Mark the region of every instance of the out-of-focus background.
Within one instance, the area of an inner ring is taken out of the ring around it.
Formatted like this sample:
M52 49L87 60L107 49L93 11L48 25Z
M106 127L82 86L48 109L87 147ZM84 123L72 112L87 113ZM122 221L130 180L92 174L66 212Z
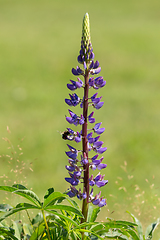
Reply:
M65 121L65 117L68 113L64 99L68 97L69 91L66 86L70 79L77 80L71 73L72 67L77 67L77 58L80 47L82 18L87 11L90 15L91 31L91 38L96 60L99 60L102 69L101 74L107 82L106 86L99 90L99 96L102 95L105 105L99 111L95 111L96 122L102 122L106 130L101 137L108 149L104 155L107 168L103 171L110 183L101 190L103 194L108 200L108 206L102 210L101 219L105 220L105 216L127 219L126 209L130 211L142 221L145 226L159 217L160 199L159 177L160 159L160 126L160 66L160 2L156 0L123 0L75 1L71 0L25 1L18 1L0 0L0 7L0 140L0 184L11 184L15 181L27 182L29 188L31 188L42 197L48 187L54 187L56 191L65 191L70 185L63 179L68 175L65 169L67 158L64 152L67 150L66 141L61 139L61 133L70 125ZM0 196L1 202L5 197L1 191ZM80 114L80 108L78 107L74 111ZM77 93L82 96L80 89Z

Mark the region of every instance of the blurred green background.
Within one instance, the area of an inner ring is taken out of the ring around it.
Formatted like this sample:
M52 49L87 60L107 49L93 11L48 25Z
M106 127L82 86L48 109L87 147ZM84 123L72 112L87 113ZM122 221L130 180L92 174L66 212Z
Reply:
M64 152L67 150L66 141L62 141L60 133L69 126L65 120L68 108L64 102L64 98L68 96L69 91L66 86L70 79L76 79L71 73L72 67L77 67L77 58L80 47L82 18L87 11L90 15L91 31L91 38L96 60L99 60L102 69L101 74L107 82L106 86L98 92L106 103L101 110L95 112L96 122L102 121L106 131L101 137L108 149L104 156L108 167L103 171L109 181L108 185L102 189L103 194L108 200L108 205L101 216L102 221L106 216L127 219L126 210L132 211L145 225L160 216L159 178L160 134L160 113L159 109L160 103L160 25L160 1L154 0L122 0L76 1L70 0L64 1L60 0L18 1L0 0L0 132L0 137L8 137L16 149L15 159L10 161L11 150L7 148L11 145L0 139L0 180L2 184L16 181L10 171L13 167L18 169L17 160L26 162L23 175L27 177L28 187L32 189L42 197L47 188L54 187L56 191L65 191L69 186L64 179L68 174L64 167L67 162L67 158ZM23 155L19 156L20 151L18 145L23 148ZM8 125L11 133L6 132ZM15 176L21 180L24 176ZM80 112L79 106L75 111ZM0 198L4 198L2 191ZM33 172L28 169L32 166ZM81 95L81 91L77 91Z

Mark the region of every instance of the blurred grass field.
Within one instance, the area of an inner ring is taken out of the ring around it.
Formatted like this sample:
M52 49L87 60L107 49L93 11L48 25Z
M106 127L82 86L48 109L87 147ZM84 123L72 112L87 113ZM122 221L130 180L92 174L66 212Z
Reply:
M103 0L73 1L52 0L44 1L18 1L0 0L0 84L1 88L0 101L0 137L8 137L16 148L18 144L24 149L21 158L25 161L33 164L33 171L26 172L28 186L42 197L47 188L54 187L56 191L65 191L69 186L64 179L67 175L65 168L67 161L65 153L67 149L66 142L62 141L60 133L64 131L68 125L64 119L67 114L67 107L64 101L69 92L66 86L70 79L75 79L71 73L71 68L77 66L77 58L80 47L81 35L81 26L83 17L86 12L90 14L91 32L91 38L96 60L99 60L102 68L101 74L107 82L106 86L98 92L106 103L101 110L95 112L96 122L102 121L106 130L101 138L108 149L104 156L108 167L104 172L109 183L102 191L104 196L108 199L108 206L101 216L102 220L106 216L127 219L126 210L130 210L146 225L160 217L159 205L160 195L159 183L160 131L160 96L159 92L160 86L160 16L159 12L160 2L156 0L107 1ZM7 154L9 154L8 143L0 139L0 177L4 174L10 178ZM7 125L11 131L11 134L7 133ZM5 178L0 178L2 185ZM1 192L0 199L4 199ZM135 186L139 185L139 191ZM141 195L137 195L138 190ZM23 142L19 141L24 138Z

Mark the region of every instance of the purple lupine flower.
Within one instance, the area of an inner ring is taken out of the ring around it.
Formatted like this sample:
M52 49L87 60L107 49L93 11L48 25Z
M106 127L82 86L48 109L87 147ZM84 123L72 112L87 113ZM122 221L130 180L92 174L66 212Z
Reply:
M91 123L94 123L95 122L95 118L92 118L92 117L94 113L93 111L88 117L88 121Z
M106 205L106 199L103 199L103 197L100 197L101 193L101 190L98 195L97 193L96 196L92 199L92 203L95 205L99 205L97 206L102 207Z
M96 89L102 88L104 85L105 87L106 81L103 80L103 77L96 77L98 78L94 79L94 83L93 88Z
M97 109L99 109L103 106L104 102L100 102L100 101L102 97L96 98L96 97L98 93L94 94L91 98L93 108L94 107Z
M92 74L92 75L100 73L101 69L101 67L99 67L99 63L97 60L94 64L94 61L92 61L89 67L91 70L90 69L90 74Z
M93 150L97 153L101 154L107 150L107 147L102 148L101 145L102 147L103 142L101 141L97 141L99 142L95 142L92 147Z
M89 136L88 141L91 145L92 144L98 141L100 137L101 136L98 136L94 138L90 137Z
M77 76L78 75L83 75L84 73L84 71L77 66L75 70L75 68L72 68L72 71L73 75Z
M73 95L69 94L70 98L71 99L65 99L65 102L70 106L76 106L80 103L80 99L76 93L72 94Z
M98 155L97 155L93 157L92 158L92 163L90 163L90 166L92 170L99 169L97 170L101 170L107 167L107 164L105 164L101 163L104 158L105 157L101 157L99 160L97 159Z
M75 140L77 143L81 141L81 135L78 131L75 138Z
M70 190L71 189L67 194L68 196L72 198L73 197L77 196L78 192L78 190L74 187L70 186Z
M99 123L95 124L95 126L92 130L96 133L98 134L102 134L105 130L105 128L100 128L100 127L102 123Z
M103 180L104 176L103 174L103 176L99 173L94 179L92 174L89 180L90 187L91 186L97 185L97 187L101 187L107 184L108 182L108 180Z
M97 109L99 109L103 106L104 102L100 102L96 104L93 104L93 108L94 107Z
M73 165L69 166L66 166L66 169L71 172L75 171L75 166Z
M79 179L75 178L77 177L74 177L70 178L65 178L65 180L73 186L77 186L79 183L80 182Z
M88 162L88 160L86 156L83 157L81 154L81 161L82 165L86 165Z
M94 77L90 77L92 78L89 78L89 82L88 82L90 87L93 87L94 85Z
M93 69L95 69L99 67L99 61L96 61L94 64Z
M65 178L65 180L71 184L73 186L77 186L80 182L80 180L79 180L81 177L81 171L75 171L73 174L69 172L69 174L71 178Z
M68 89L73 90L71 91L78 89L76 88L81 88L83 85L83 81L79 78L76 79L79 81L76 81L70 80L72 84L67 84Z
M96 74L99 74L101 70L101 67L97 67L99 68L93 69L89 72L93 75Z
M82 194L81 189L79 189L77 196L78 199L83 200L81 199L86 199L87 195L85 191L85 188Z
M68 148L69 146L70 151L66 152L66 155L70 158L74 160L76 160L78 155L78 151L74 148L67 144Z
M83 109L83 113L79 116L75 113L68 109L70 116L65 118L67 122L76 126L81 125L83 130L76 131L69 128L62 134L62 138L66 140L74 141L78 144L82 139L82 151L68 145L69 151L66 152L66 154L69 158L68 160L69 164L65 166L70 176L64 179L71 185L68 193L67 193L69 197L73 197L77 196L78 199L82 200L86 199L83 202L82 212L84 215L85 222L87 219L87 211L83 210L88 208L85 205L91 202L95 205L102 207L106 205L106 199L100 196L101 192L93 197L93 188L90 193L89 186L93 186L102 187L108 183L108 180L104 180L104 176L100 173L94 177L93 173L89 178L89 169L93 170L97 169L101 171L102 169L106 168L107 164L102 163L104 157L98 158L99 154L103 153L108 149L102 146L104 142L99 140L101 134L104 132L105 128L100 128L101 123L96 123L95 126L90 129L87 128L89 124L95 123L95 118L93 118L94 112L92 111L88 114L90 106L99 110L103 106L104 102L101 102L102 97L97 97L98 93L93 94L90 98L89 93L89 89L92 88L97 90L105 86L106 82L101 75L95 78L89 76L101 73L101 68L99 65L99 61L94 61L94 55L92 46L90 38L89 19L88 14L86 14L83 20L81 48L77 59L80 64L82 64L82 70L78 65L76 68L72 68L72 74L75 76L83 75L81 76L84 77L84 82L79 78L77 78L77 81L70 80L71 84L66 84L69 90L73 91L79 88L83 88L84 94L81 99L80 99L76 93L70 95L69 93L70 99L66 98L65 101L69 106L76 106L80 103L80 107ZM78 191L75 186L78 186L79 184L83 184L83 193L80 187ZM92 150L97 154L91 158L89 155ZM81 156L77 157L79 152L81 152ZM97 136L92 135L95 133ZM81 158L79 161L79 157Z
M84 123L84 118L82 114L81 117L79 117L74 113L70 110L68 110L70 114L71 117L66 117L66 119L70 124L74 124L76 127L78 124L81 125Z

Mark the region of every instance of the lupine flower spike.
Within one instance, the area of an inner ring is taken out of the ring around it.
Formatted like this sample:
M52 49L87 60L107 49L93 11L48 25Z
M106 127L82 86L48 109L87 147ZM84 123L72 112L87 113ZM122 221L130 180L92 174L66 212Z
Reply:
M97 91L93 96L89 96L89 89L92 88L96 90L105 86L106 82L102 76L94 77L92 76L101 72L101 68L98 61L94 61L94 55L90 35L89 16L87 12L83 18L81 48L77 59L78 63L82 65L82 67L78 66L76 68L72 68L72 75L77 76L77 80L70 80L71 83L67 84L68 89L72 91L82 88L84 92L81 99L76 93L69 93L69 98L64 99L66 103L71 108L75 107L79 104L83 111L81 115L77 115L76 113L69 109L69 116L66 117L66 121L70 124L81 127L78 131L73 130L69 127L62 135L62 139L78 143L82 140L82 150L79 150L67 144L69 149L66 153L69 159L66 168L70 176L64 179L71 185L68 194L70 198L77 196L78 199L83 200L82 208L82 212L84 216L83 222L87 220L88 208L89 203L102 207L106 205L106 199L101 196L101 191L93 197L93 187L90 191L90 187L96 186L100 188L104 186L108 183L108 180L104 180L104 176L100 172L95 176L89 173L89 169L94 170L98 169L100 171L108 165L102 162L104 157L102 155L99 159L99 154L104 153L107 149L106 147L102 147L103 142L99 140L100 136L105 130L105 128L101 128L101 123L95 123L94 112L92 109L98 110L103 106L104 102L101 102L102 96L98 97ZM95 156L88 156L96 152ZM85 80L81 81L81 76ZM81 188L77 187L81 183ZM89 130L88 125L91 125ZM95 137L91 136L95 134Z

